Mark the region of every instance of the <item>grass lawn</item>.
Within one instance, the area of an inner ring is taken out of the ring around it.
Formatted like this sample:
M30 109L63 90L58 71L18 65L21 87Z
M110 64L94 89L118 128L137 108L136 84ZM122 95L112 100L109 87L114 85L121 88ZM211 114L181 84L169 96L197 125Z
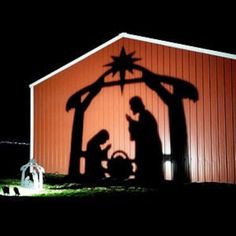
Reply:
M186 211L199 211L205 209L210 209L210 212L214 212L217 205L217 209L228 209L233 210L236 206L236 185L231 184L209 183L194 183L182 185L176 185L171 182L167 182L161 186L155 187L139 186L132 181L117 183L106 181L94 184L89 184L70 181L63 176L45 175L44 189L39 192L21 187L19 179L1 179L0 184L1 188L0 193L0 205L1 209L11 210L29 208L35 211L51 212L64 211L68 212L72 211L87 212L114 212L118 211L127 212L138 212L145 211L149 216L149 212L156 213L154 212L164 213L169 211L173 212ZM10 186L10 196L3 195L2 190L3 186ZM16 185L19 188L20 196L15 196L13 190Z

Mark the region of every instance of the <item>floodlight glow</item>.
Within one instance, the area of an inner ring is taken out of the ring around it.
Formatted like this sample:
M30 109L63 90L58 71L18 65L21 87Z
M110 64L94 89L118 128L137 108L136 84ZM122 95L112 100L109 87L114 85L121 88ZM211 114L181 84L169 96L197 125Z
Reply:
M16 197L27 196L32 196L36 194L42 193L43 190L36 189L23 187L21 186L17 186L17 187L19 191L19 195L17 196L13 189L16 186L9 186L9 194L4 194L2 190L0 193L1 196L11 197L16 196Z
M164 162L164 176L165 180L172 180L172 162L169 160L168 160Z

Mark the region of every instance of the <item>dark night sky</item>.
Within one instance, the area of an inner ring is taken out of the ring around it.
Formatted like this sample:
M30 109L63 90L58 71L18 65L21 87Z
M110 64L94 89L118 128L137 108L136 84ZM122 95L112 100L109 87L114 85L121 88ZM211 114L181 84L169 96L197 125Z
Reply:
M168 6L162 8L150 5L147 7L143 5L128 7L120 4L104 11L100 5L87 7L68 5L67 6L57 3L53 6L40 6L35 3L24 5L18 3L19 5L4 6L1 10L5 13L0 15L1 47L1 76L0 105L1 109L0 140L8 140L29 141L29 89L28 85L58 68L123 32L159 39L236 54L236 43L235 32L233 7L228 6L226 10L222 6L218 6L219 10L213 9L208 9L192 5L189 10L185 9L180 12L174 6L171 11ZM111 2L114 5L119 3Z

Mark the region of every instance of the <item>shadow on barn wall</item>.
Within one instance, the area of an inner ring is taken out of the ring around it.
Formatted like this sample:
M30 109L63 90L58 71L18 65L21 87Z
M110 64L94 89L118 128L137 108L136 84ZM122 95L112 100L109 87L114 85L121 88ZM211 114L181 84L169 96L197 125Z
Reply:
M146 68L134 63L140 58L133 58L135 51L127 55L123 46L119 56L112 56L113 62L105 65L111 67L105 72L92 84L78 91L69 98L66 105L66 110L75 109L72 133L71 149L69 171L71 177L80 175L79 168L80 158L86 156L86 152L82 151L82 139L84 130L84 113L92 101L104 87L120 86L122 92L125 85L135 83L143 83L157 94L168 108L168 116L169 116L171 156L173 164L174 181L184 183L191 181L191 175L189 165L188 146L187 142L188 138L183 99L188 99L195 102L198 101L198 91L196 87L190 83L181 79L177 78L160 75L153 73ZM142 102L141 97L139 104L130 104L130 107L134 114L139 113L139 120L135 121L131 117L126 116L127 120L132 123L131 140L135 142L135 160L137 167L136 176L145 181L151 182L158 178L162 181L161 175L162 168L157 167L163 162L163 154L160 141L160 145L152 141L157 139L158 135L158 126L152 114L146 110L145 106ZM132 72L136 69L142 73L142 77L126 80L126 71ZM121 80L106 82L104 81L105 77L111 74L114 76L118 72ZM97 147L105 142L109 137L107 130L107 136L105 140L97 142ZM172 92L166 89L163 85L164 83L172 88ZM158 153L155 150L160 146ZM96 158L98 155L94 155L92 158ZM85 175L88 170L85 169ZM160 119L158 122L162 122Z

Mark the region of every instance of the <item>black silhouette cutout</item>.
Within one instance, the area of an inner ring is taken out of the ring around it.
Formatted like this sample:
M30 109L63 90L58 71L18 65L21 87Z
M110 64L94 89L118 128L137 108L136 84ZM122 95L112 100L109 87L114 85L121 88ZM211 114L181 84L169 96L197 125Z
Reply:
M9 195L10 194L10 190L8 186L3 186L2 188L4 196L5 195Z
M113 74L113 77L118 71L120 74L120 81L121 91L123 92L124 85L126 82L125 77L125 73L127 69L130 72L134 71L133 70L133 63L136 61L140 60L140 58L132 58L135 52L129 53L131 54L126 54L124 47L122 47L121 52L119 57L113 56L112 55L113 61L114 62L104 65L106 66L110 66Z
M71 152L70 158L69 173L70 176L77 176L79 172L79 165L80 157L83 155L82 148L83 124L84 120L84 113L87 108L94 97L98 94L101 89L104 82L104 78L100 77L95 83L90 86L89 87L87 96L85 97L83 101L81 101L82 99L82 95L84 95L84 91L80 91L79 93L76 93L72 96L70 98L67 103L66 108L67 111L71 109L71 108L75 108L74 122L73 125L72 133Z
M175 78L164 76L157 75L143 68L143 78L148 87L149 87L157 93L163 101L168 107L169 115L170 138L171 154L172 160L174 164L173 173L173 180L178 183L183 183L190 182L191 178L189 160L188 154L187 133L186 121L183 102L183 98L188 98L196 102L198 99L198 91L193 85L188 82ZM173 86L173 93L170 93L161 83L165 83Z
M15 196L20 196L20 193L18 188L16 187L14 187L13 190L15 194Z
M107 130L103 129L104 130L99 131L95 136L90 139L87 145L87 150L85 155L86 159L86 164L85 166L86 174L85 174L88 180L98 180L104 177L105 177L104 169L101 162L108 159L108 150L110 149L111 145L112 144L108 144L104 149L101 149L100 145L105 144L109 138L109 134Z
M128 157L128 156L124 151L120 150L118 150L113 153L110 160L108 162L108 170L107 170L111 177L112 178L119 181L127 179L133 172L132 170L133 170L132 162Z
M156 121L154 117L145 107L140 97L136 96L130 99L130 107L134 115L138 113L139 115L139 121L134 120L128 115L125 116L129 122L129 128L131 139L135 141L135 160L137 165L136 176L137 180L146 183L161 183L164 179L162 164L162 146L158 131L158 126Z

